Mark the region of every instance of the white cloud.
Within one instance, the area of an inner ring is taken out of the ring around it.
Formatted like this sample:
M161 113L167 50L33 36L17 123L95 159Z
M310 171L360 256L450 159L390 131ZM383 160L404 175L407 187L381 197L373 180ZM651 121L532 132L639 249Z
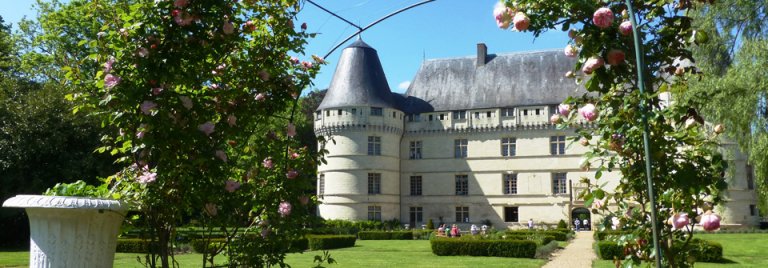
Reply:
M411 81L405 81L398 84L398 89L403 90L407 90L411 83Z

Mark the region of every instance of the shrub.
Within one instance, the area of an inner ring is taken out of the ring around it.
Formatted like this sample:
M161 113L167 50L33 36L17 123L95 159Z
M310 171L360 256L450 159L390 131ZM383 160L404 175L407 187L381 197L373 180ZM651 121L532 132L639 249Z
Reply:
M362 231L358 233L358 238L362 240L413 240L413 231L393 231L387 232L389 231Z
M558 223L557 225L557 229L568 229L568 225L566 224L565 220L561 219Z
M519 234L528 235L536 235L538 234L555 236L553 237L558 241L567 241L568 239L568 235L569 233L561 231L555 230L540 231L536 230L515 230L513 231L507 231L508 236L509 235L515 235Z
M480 256L512 257L521 258L531 258L535 257L536 251L536 243L532 241L512 240L475 240L463 239L441 238L433 238L430 242L433 253L440 256L455 256L459 255Z
M504 236L503 240L528 240L536 242L539 245L546 245L550 243L551 242L556 240L554 236L550 235L536 234L529 235L519 234L509 234Z
M548 259L549 257L552 253L553 252L559 248L558 244L554 239L549 242L544 244L543 245L536 248L536 251L535 258L540 259Z
M123 253L148 253L151 246L151 241L149 240L134 238L130 238L126 239L118 239L117 242L116 252Z
M595 250L598 257L604 260L614 260L615 258L620 259L624 259L623 247L612 241L598 241L595 245L596 249Z
M356 237L352 235L311 235L307 237L310 251L311 250L336 249L337 248L353 247L356 241Z
M205 238L201 239L195 239L190 242L190 244L194 252L202 254L207 248L209 254L215 253L216 250L221 247L222 244L226 243L226 238L212 238L208 239Z
M291 241L289 252L299 252L304 251L309 249L309 243L308 238L304 237L302 238L296 239Z
M432 230L436 228L434 228L434 223L432 219L429 219L426 225L426 227L428 230Z
M594 232L593 236L597 241L601 241L605 240L611 236L618 236L631 233L629 231L617 230L607 230L599 232Z
M413 239L420 240L429 240L434 232L433 230L413 230Z
M690 256L693 256L696 260L696 262L721 262L723 259L723 252L722 245L716 242L699 239L694 238L690 243L689 249L690 251ZM682 246L682 242L675 244L675 251L679 251L681 246Z

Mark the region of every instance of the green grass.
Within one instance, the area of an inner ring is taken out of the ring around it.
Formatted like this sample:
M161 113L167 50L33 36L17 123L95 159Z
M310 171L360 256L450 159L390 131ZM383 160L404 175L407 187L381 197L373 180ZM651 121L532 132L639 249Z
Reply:
M768 267L768 258L766 258L765 253L768 252L768 234L762 233L752 233L748 234L696 234L694 237L718 242L722 244L724 257L727 263L696 263L695 267L700 268L720 268L755 267ZM593 268L611 268L615 267L611 261L604 260L600 260L593 263Z
M432 254L429 241L425 240L358 240L355 247L349 248L330 250L331 256L339 263L325 266L329 268L368 267L456 267L541 267L546 260L490 257L452 256L437 256ZM28 260L28 252L0 252L0 267L26 267ZM322 255L322 251L309 251L304 253L289 254L286 259L287 263L296 268L312 267L314 255ZM144 255L117 253L115 259L114 267L143 267L136 262L136 257ZM176 257L181 267L201 267L201 254L184 254Z

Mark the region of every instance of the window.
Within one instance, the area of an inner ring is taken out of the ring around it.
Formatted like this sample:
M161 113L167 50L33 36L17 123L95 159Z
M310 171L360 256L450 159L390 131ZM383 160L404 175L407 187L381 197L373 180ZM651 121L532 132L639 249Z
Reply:
M397 113L393 111L393 118L397 118Z
M382 116L383 114L383 109L380 107L371 107L370 114L373 116Z
M486 118L492 118L493 112L489 111L487 112L486 113Z
M501 110L501 116L504 117L513 117L514 115L514 108L504 108L502 109Z
M758 216L758 210L755 204L750 204L749 206L750 216Z
M535 113L536 115L540 115L540 109L535 109Z
M368 194L380 194L381 192L381 174L379 173L368 173Z
M502 138L501 143L501 155L504 156L515 156L516 154L516 138Z
M368 136L368 155L381 155L381 137L375 136Z
M316 119L314 120L320 120L322 117L322 112L320 111L316 111Z
M351 110L351 114L354 115L358 114L357 113L356 108L352 108Z
M503 184L504 194L509 195L517 194L517 174L504 174L503 177Z
M410 217L410 221L411 225L415 228L415 224L423 222L423 208L421 207L410 207L409 211Z
M420 176L411 176L410 179L410 195L414 196L418 196L422 195L422 177Z
M565 194L567 189L566 184L566 173L553 173L552 176L552 190L553 194Z
M410 141L409 152L409 159L422 159L422 142L420 141Z
M368 220L381 221L381 207L379 206L368 206Z
M330 110L326 110L326 116L330 116Z
M445 120L445 114L440 114L439 116L439 120Z
M466 119L466 111L454 111L453 114L453 119Z
M528 109L524 109L523 111L523 115L526 116L528 115Z
M467 156L467 150L468 140L466 139L456 139L455 142L454 150L455 152L454 157L457 158L466 158Z
M518 222L519 220L518 207L504 207L504 218L505 222Z
M321 174L318 180L318 194L319 196L323 196L324 195L325 185L325 175L323 174Z
M467 207L456 207L456 222L469 222L469 208Z
M430 114L429 116L428 114L428 121L433 121L434 119L434 115Z
M474 114L474 118L477 119L481 118L480 117L480 113L479 112L475 112Z
M551 136L550 139L550 151L551 155L561 155L565 154L565 136Z
M753 168L751 165L747 164L746 167L746 173L747 187L749 190L753 190L755 189L754 174Z
M420 120L420 114L411 114L407 116L408 122L419 122Z
M342 109L338 109L337 111L337 115L340 115L338 116L342 115Z
M455 194L458 195L468 195L468 176L466 175L456 175L455 178Z

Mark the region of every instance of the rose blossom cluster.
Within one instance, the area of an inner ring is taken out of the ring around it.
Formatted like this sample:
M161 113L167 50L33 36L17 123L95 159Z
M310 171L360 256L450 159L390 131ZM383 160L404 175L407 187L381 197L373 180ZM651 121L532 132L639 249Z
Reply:
M514 25L514 29L518 31L525 31L530 25L530 20L527 15L523 12L517 11L504 5L504 4L500 2L495 5L493 12L493 15L496 21L498 27L502 29L508 29L510 25Z

